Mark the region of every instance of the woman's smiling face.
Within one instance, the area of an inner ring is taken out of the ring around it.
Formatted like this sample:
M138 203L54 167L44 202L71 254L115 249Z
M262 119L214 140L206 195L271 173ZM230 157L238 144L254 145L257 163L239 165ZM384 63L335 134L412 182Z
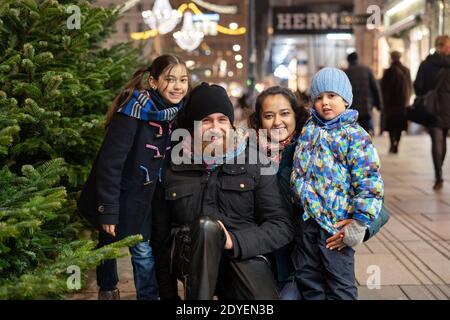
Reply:
M261 129L268 129L268 135L271 140L275 142L281 142L287 138L295 131L296 123L295 114L288 100L282 94L277 94L275 95L270 95L265 98L262 105L261 120Z

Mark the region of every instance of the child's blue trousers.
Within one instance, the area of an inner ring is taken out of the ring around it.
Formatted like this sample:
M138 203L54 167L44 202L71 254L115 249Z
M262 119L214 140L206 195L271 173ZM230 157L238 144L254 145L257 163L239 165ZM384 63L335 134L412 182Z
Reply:
M357 299L357 289L355 283L354 260L354 250L350 247L345 247L339 251L336 249L332 251L326 248L326 241L331 235L326 232L315 220L311 218L305 221L300 217L296 219L296 247L293 253L293 260L296 270L295 274L298 287L302 299L311 300L353 300Z
M154 300L158 299L158 286L156 277L154 257L152 251L149 241L143 241L130 248L131 260L133 268L134 282L136 290L136 296L137 300ZM117 261L114 259L104 261L101 265L97 266L96 271L97 279L97 283L101 290L109 291L115 289L119 280L117 272ZM114 242L115 240L112 236L103 231L100 231L99 236L99 243L98 247L100 247Z

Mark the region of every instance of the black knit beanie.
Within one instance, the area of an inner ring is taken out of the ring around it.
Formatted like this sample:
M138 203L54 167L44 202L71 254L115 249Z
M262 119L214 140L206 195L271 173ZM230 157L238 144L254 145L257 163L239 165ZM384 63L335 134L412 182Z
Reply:
M232 124L234 121L234 109L226 91L223 87L216 85L210 85L205 82L203 82L192 90L190 94L184 110L186 117L186 121L185 123L188 129L192 129L194 125L194 121L199 121L211 114L216 113L221 113L228 117Z

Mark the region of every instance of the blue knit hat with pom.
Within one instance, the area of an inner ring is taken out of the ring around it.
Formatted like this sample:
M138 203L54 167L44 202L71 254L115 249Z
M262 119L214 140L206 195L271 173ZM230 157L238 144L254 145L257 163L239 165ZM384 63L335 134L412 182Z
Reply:
M317 99L320 94L324 92L332 92L341 96L348 104L349 108L352 104L353 99L352 88L350 81L346 73L341 70L336 68L326 67L317 72L314 76L312 80L311 89L311 96L313 103Z

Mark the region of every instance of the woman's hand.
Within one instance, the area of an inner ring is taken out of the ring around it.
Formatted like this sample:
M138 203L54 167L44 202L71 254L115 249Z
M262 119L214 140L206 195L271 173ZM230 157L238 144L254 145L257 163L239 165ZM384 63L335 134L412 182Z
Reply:
M105 232L113 236L113 237L117 236L115 234L115 229L116 225L109 225L103 224L102 227Z
M338 252L339 251L346 246L343 241L344 235L345 237L344 231L345 227L352 222L353 219L345 219L337 222L334 226L335 228L339 230L339 232L334 235L326 240L326 248L331 250L338 249Z
M224 248L228 250L234 249L233 248L233 243L231 237L223 224L219 219L218 221L217 221L223 230L225 234L226 238L226 242Z

